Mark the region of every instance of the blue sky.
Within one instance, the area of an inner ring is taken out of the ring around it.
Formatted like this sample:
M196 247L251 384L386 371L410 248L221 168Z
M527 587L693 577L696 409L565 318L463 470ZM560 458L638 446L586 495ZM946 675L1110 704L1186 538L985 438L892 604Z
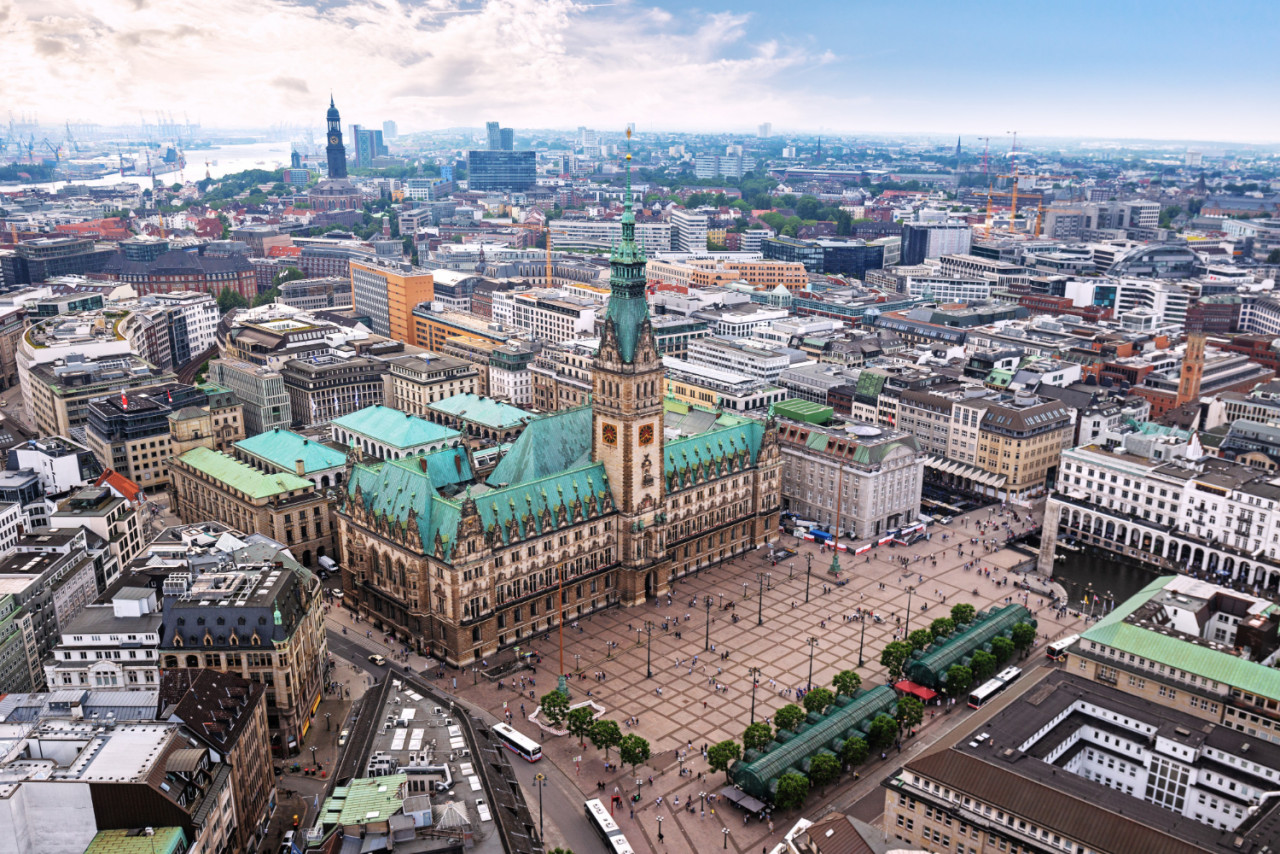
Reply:
M731 2L484 0L0 0L0 35L7 49L0 71L8 110L38 112L44 121L136 121L138 113L163 108L225 127L318 123L332 88L348 121L369 124L394 117L406 131L478 125L493 118L513 127L620 127L632 120L642 129L749 132L766 120L781 134L813 132L857 134L904 132L1001 136L1015 128L1022 136L1131 137L1259 142L1280 141L1273 42L1280 29L1280 4L1154 2L999 3Z

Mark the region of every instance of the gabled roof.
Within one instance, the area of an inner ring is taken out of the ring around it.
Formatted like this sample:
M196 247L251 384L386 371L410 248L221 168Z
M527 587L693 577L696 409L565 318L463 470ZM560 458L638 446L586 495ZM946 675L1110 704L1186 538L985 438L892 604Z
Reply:
M236 447L251 455L267 461L279 467L282 471L294 472L296 460L302 460L304 474L345 466L346 457L344 453L285 429L277 428L236 442Z
M145 500L145 495L141 487L130 479L112 469L107 469L95 482L95 486L107 486L115 494L131 502L139 502Z
M720 471L723 466L730 464L745 467L755 463L766 426L758 421L750 420L743 423L718 428L704 433L667 441L664 446L664 475L667 479L669 490L694 482L700 465L707 473Z
M541 478L567 469L582 462L591 449L592 411L588 405L555 413L531 420L488 478L489 485L513 484Z
M462 436L459 432L390 407L375 404L333 420L333 424L364 436L383 444L402 449L409 449L435 442L450 440Z

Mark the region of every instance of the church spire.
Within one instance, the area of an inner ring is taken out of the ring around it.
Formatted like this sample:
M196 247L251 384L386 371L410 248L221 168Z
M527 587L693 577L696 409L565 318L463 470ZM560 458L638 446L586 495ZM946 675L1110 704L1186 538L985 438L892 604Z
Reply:
M610 281L611 295L606 314L606 325L612 324L612 333L616 340L618 354L622 362L630 363L634 361L642 330L647 325L648 315L645 268L646 260L635 239L636 226L631 184L630 163L632 156L630 150L631 130L627 127L627 141L624 210L621 219L621 238L610 254Z

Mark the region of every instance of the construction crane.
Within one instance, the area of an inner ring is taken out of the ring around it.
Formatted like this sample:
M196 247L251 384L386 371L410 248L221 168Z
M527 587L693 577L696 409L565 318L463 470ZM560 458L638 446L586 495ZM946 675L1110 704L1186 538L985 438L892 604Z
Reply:
M545 233L546 264L546 288L553 288L551 237L552 233L566 234L567 232L563 230L555 230L551 229L546 225L542 225L531 223L509 223L510 227L529 229L536 231L540 231Z
M1010 171L1014 179L1012 189L1010 224L1010 230L1013 231L1016 218L1018 185L1017 176L1016 152L1017 130L1006 132L1012 134L1013 138L1009 156L1010 162Z

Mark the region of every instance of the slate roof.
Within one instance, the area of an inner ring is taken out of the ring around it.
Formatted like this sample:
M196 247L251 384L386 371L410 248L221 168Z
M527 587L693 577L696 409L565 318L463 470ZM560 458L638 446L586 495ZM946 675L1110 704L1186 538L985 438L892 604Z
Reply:
M179 250L171 250L160 255L153 261L136 261L128 259L121 253L111 256L104 266L102 272L111 276L132 277L177 275L182 277L187 275L253 271L253 267L245 256L235 255L223 257L203 256L196 253Z
M342 452L288 430L277 428L236 442L235 446L249 454L265 460L288 472L295 472L295 461L302 459L304 474L345 466L346 455Z
M313 489L313 483L288 472L264 473L223 453L198 446L178 457L181 462L255 499L271 497L280 493Z
M232 750L252 719L252 711L261 700L265 687L261 684L244 679L236 674L201 668L166 668L161 671L160 694L163 719L180 721L216 750Z
M450 440L462 436L458 431L409 414L393 408L375 404L344 416L334 419L332 423L381 443L402 449L414 448L430 443Z

